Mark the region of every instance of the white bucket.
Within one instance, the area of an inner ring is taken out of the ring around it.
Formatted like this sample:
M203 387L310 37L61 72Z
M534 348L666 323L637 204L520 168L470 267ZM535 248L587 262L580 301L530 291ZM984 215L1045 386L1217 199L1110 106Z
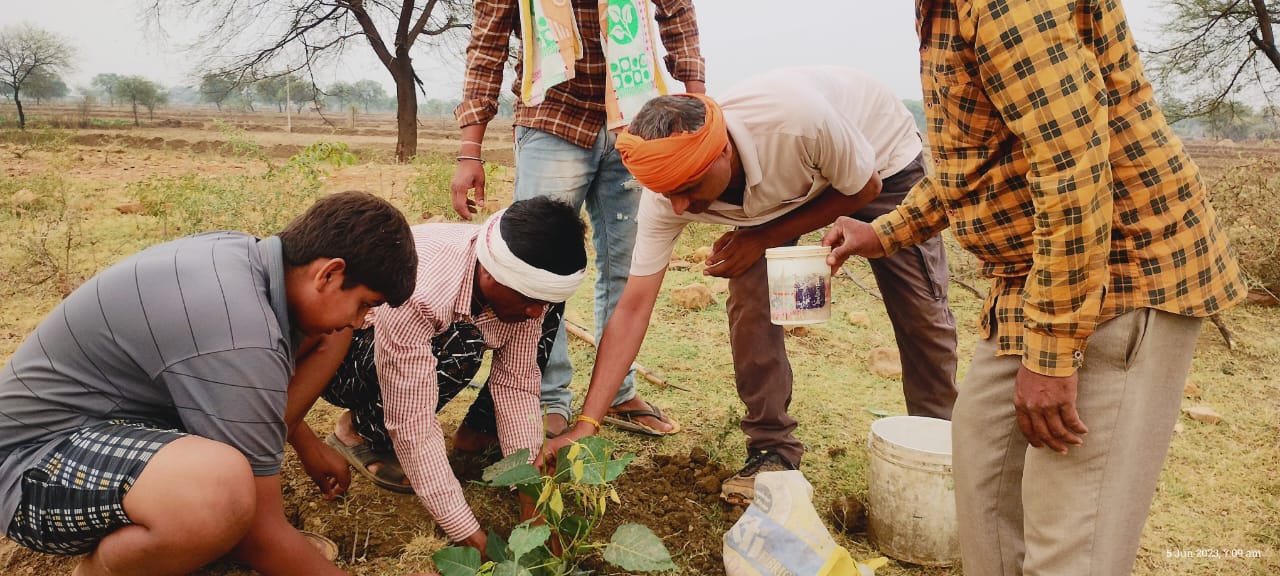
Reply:
M766 254L771 322L776 325L804 325L825 322L830 318L830 299L831 293L830 268L825 262L831 248L823 246L789 246L766 249Z
M896 416L878 420L872 424L870 434L869 532L872 541L884 554L903 561L928 566L946 566L954 564L960 557L951 461L951 422L941 419L911 416Z

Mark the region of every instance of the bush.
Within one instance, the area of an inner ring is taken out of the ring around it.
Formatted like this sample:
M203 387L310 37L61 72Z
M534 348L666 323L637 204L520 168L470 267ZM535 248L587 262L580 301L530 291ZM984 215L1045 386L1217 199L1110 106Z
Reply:
M263 236L274 234L283 228L292 218L301 213L319 197L321 188L330 168L355 163L355 157L344 144L319 142L309 146L279 167L271 167L258 177L245 175L214 177L191 174L175 177L152 177L129 186L131 195L142 204L145 213L160 219L165 237L173 237L213 230L240 230ZM256 145L245 141L236 146L245 155L255 155Z
M1262 288L1275 293L1280 292L1280 201L1280 163L1271 159L1260 159L1227 170L1210 186L1212 202L1232 244L1245 274L1252 288Z

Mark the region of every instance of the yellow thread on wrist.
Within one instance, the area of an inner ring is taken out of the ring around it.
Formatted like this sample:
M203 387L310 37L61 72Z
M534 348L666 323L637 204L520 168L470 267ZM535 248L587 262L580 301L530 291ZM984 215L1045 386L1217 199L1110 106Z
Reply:
M585 415L580 414L575 418L575 422L585 422L590 424L594 426L597 431L602 428L600 421L593 418Z

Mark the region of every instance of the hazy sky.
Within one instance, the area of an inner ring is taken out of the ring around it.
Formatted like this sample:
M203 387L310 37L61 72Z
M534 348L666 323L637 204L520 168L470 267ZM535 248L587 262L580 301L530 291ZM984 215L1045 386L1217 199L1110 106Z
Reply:
M920 90L912 0L695 0L700 23L702 47L708 70L708 89L714 94L756 71L801 63L846 65L861 68L879 77L903 98L919 98ZM184 32L171 28L174 37L166 39L145 31L140 0L50 0L34 1L0 0L5 5L0 13L0 27L24 21L67 37L78 49L77 68L67 81L71 87L86 85L95 73L140 74L167 85L192 84L191 58L176 49L192 39L179 37ZM414 63L427 86L428 97L446 99L459 96L462 60L419 51ZM336 79L351 81L370 78L391 86L389 75L366 48L356 43L342 64L319 76L322 87ZM1138 42L1144 46L1154 37L1161 19L1160 0L1123 0Z

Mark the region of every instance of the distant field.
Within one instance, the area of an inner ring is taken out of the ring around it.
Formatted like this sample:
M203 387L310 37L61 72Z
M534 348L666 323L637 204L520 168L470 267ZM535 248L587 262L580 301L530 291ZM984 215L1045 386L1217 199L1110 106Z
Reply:
M144 246L208 228L239 228L265 235L318 195L348 189L369 190L398 204L413 223L440 216L454 220L447 196L458 132L451 118L420 121L418 161L392 164L395 139L393 114L360 114L351 128L349 116L330 116L331 126L313 112L293 117L293 133L286 132L284 114L165 108L137 129L127 108L97 107L83 117L74 107L30 106L27 115L35 126L25 133L0 128L0 338L1 363L64 294L101 269ZM1197 386L1183 406L1210 406L1225 418L1215 425L1182 419L1143 538L1135 574L1145 575L1280 575L1280 389L1280 308L1249 304L1223 315L1239 345L1231 352L1211 324L1203 330L1190 381ZM724 285L701 276L697 262L670 268L640 361L680 388L641 384L642 393L680 421L686 430L673 438L649 441L608 429L603 434L640 457L619 484L624 505L611 511L619 520L643 521L664 538L683 574L718 573L722 535L742 511L718 503L705 478L739 468L744 455L740 403L734 390L728 349ZM808 447L803 471L815 487L814 502L824 515L831 502L846 495L866 497L868 460L865 444L870 423L883 413L905 414L899 380L872 375L865 366L871 349L895 345L884 306L846 277L835 282L833 320L787 339L797 382L792 410L802 423L798 434ZM414 498L382 492L357 476L345 501L322 502L290 452L283 477L288 515L298 526L324 533L339 544L341 566L357 575L386 576L431 569L430 555L445 541ZM1280 149L1260 143L1217 144L1195 141L1187 144L1210 184L1245 171L1271 171L1280 160ZM499 206L511 201L511 124L491 125L486 138L490 197ZM0 573L31 576L70 572L73 560L37 555L0 538ZM506 532L516 521L513 497L469 484L465 490L484 524ZM981 300L955 283L949 296L960 326L961 374L968 368ZM702 281L714 291L716 302L702 311L679 310L670 300L669 290ZM675 252L680 259L713 242L723 228L692 225ZM580 402L594 352L577 340L571 345ZM952 250L954 276L981 291L989 286L973 275L973 260ZM891 562L879 576L961 574L960 569L934 569ZM860 559L879 555L862 533L833 532ZM569 317L589 327L591 290L585 288L570 302ZM321 402L308 418L317 432L331 429L338 410ZM450 434L465 410L466 393L441 418ZM221 563L199 573L214 576L248 574L243 568ZM852 262L861 283L874 285L866 263ZM39 126L76 126L81 118L99 119L97 127L70 129ZM847 319L851 312L867 313L867 325L851 325ZM463 460L460 473L473 476L479 465ZM1214 556L1184 557L1185 550L1217 551ZM0 116L12 121L15 108L0 104ZM1233 195L1234 186L1221 186L1217 194Z

